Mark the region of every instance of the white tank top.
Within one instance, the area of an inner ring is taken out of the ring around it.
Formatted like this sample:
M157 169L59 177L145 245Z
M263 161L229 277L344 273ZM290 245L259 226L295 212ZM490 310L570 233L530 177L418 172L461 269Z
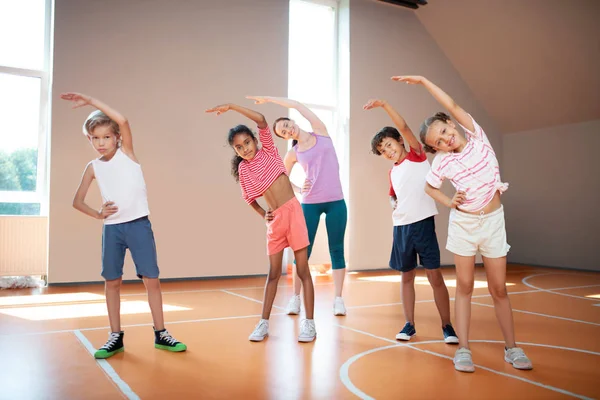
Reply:
M110 161L102 161L98 159L92 161L94 172L103 200L103 204L108 201L113 201L118 208L118 212L104 219L104 224L114 224L128 222L149 215L149 210L147 196L146 186L141 167L141 165L133 161L118 148L115 154Z

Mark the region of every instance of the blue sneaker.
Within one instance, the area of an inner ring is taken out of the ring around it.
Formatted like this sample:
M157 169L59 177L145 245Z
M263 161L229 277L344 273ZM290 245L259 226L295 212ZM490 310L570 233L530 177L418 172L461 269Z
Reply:
M414 336L416 334L416 330L414 326L409 322L407 322L401 331L396 335L396 339L398 340L409 341L413 335Z
M458 344L459 340L452 326L452 325L449 324L443 327L443 334L445 343L452 344Z

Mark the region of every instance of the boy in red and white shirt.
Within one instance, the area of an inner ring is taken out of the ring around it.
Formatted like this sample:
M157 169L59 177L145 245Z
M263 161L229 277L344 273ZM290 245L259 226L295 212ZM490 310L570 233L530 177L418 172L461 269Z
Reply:
M446 343L459 343L450 320L449 294L440 269L440 252L436 234L434 217L438 212L434 200L425 193L425 178L431 169L421 145L404 120L385 100L370 100L363 108L369 110L381 106L388 114L398 128L384 127L373 138L371 144L373 153L395 163L390 172L390 199L393 210L392 216L394 225L393 244L389 266L402 273L402 303L406 321L404 327L395 337L400 340L410 340L416 333L414 318L415 293L414 284L418 257L421 265L425 268L428 279L433 289L435 301L440 314L444 339ZM408 153L404 146L404 138L411 148Z

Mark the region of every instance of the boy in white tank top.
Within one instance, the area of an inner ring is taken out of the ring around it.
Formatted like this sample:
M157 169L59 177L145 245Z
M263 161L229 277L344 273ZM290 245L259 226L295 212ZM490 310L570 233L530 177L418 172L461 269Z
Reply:
M73 108L90 105L98 109L90 114L83 125L83 132L100 156L87 165L73 202L73 207L94 218L103 220L102 255L102 275L106 282L106 300L111 330L107 343L95 352L95 358L103 359L124 351L123 336L120 323L120 291L125 253L128 247L135 264L137 276L144 281L153 318L155 337L155 348L178 352L187 350L186 345L174 339L164 327L163 308L155 243L151 224L148 218L149 212L145 182L141 168L133 150L132 136L128 120L119 113L98 100L79 93L63 93L61 99L74 102ZM85 203L86 194L94 178L97 182L103 199L103 204L100 210L96 210Z

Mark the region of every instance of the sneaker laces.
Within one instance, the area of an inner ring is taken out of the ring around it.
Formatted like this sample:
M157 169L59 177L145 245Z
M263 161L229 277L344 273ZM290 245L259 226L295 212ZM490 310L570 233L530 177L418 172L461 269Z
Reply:
M256 326L254 330L253 334L261 333L264 330L268 330L268 321L266 320L261 320Z
M307 336L313 336L316 332L316 330L313 323L306 319L304 319L301 323L301 331L300 335Z
M175 338L171 336L167 330L160 332L160 339L166 342L170 345L174 345L179 342L175 339Z
M517 347L509 349L508 350L508 357L514 361L529 362L529 360L522 349Z
M459 349L455 354L455 361L459 363L472 363L471 356L471 355L469 351L465 349Z
M116 333L112 332L109 334L109 338L108 341L100 348L103 349L108 350L114 346L119 339L120 337L120 333Z

